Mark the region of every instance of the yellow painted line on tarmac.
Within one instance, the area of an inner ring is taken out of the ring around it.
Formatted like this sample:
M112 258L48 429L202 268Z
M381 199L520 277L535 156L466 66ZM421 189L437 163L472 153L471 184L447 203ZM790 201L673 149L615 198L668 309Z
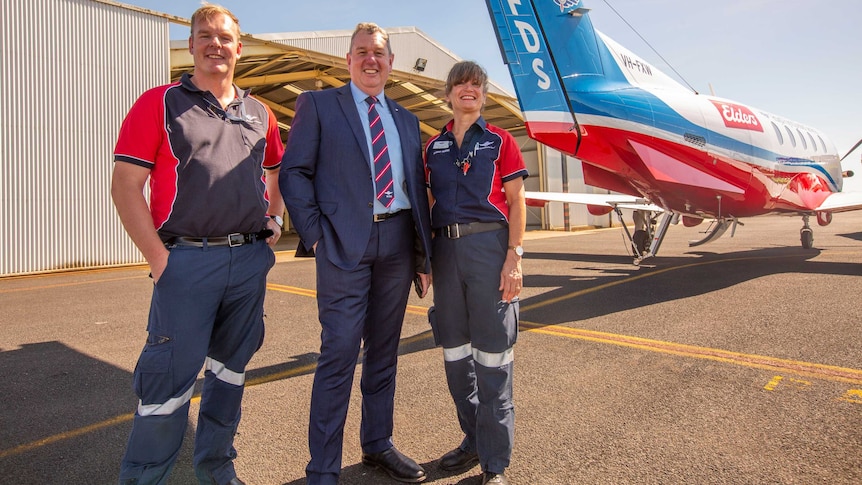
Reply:
M131 413L122 415L97 423L66 432L62 433L4 450L0 450L0 459L16 455L42 447L51 444L83 435L104 428L132 420L134 415Z
M532 310L599 291L615 286L662 274L667 272L696 267L722 263L754 260L777 259L783 259L797 257L799 255L788 255L769 257L757 256L703 261L676 266L672 266L660 269L647 270L642 273L612 281L592 287L570 293L529 305L522 305L520 309L521 312Z
M65 283L52 284L8 289L0 289L0 294L51 289L78 286L99 283L105 283L135 279L139 279L143 277L147 277L145 273L144 275L114 278Z
M134 420L134 413L127 413L97 423L54 435L4 450L0 450L0 459L16 455L37 449L44 446L81 436L98 430ZM245 384L247 388L311 372L316 368L316 362L288 370L248 380ZM189 402L195 403L200 401L200 394L195 394Z
M298 287L277 284L271 283L267 283L267 289L280 292L296 294L301 296L305 296L315 298L317 293L316 290L302 288Z
M740 353L705 347L701 347L624 335L601 332L557 325L550 326L522 320L519 327L526 331L632 348L666 354L721 362L751 368L792 373L797 375L833 381L862 385L862 370L776 358L767 356ZM575 292L535 304L522 306L521 312L597 291L606 288L674 270L723 262L731 260L715 260L666 268L640 274ZM312 290L271 284L267 286L277 291L289 292L312 297L317 294ZM407 313L425 316L428 308L414 305L407 305ZM402 343L410 343L431 337L426 331L414 336L402 339ZM757 259L764 259L760 257L745 257L732 260L737 261Z
M520 327L526 331L619 346L653 352L720 362L747 367L789 373L825 380L862 385L862 370L768 357L676 343L555 325L549 326L521 320ZM128 413L90 425L0 451L0 459L30 451L54 443L86 434L104 428L132 420L135 414ZM655 270L600 285L534 304L520 307L522 312L566 300L625 283L675 270L730 261L760 260L764 257L745 257L701 262ZM281 372L252 379L246 382L247 388L314 371L316 362ZM266 287L271 290L316 298L316 290L270 283ZM120 278L60 285L46 285L42 287L10 290L5 291L24 291L30 289L46 288L111 281L129 278ZM851 390L842 399L856 403L862 402L862 390ZM427 307L407 305L407 313L425 316ZM429 332L424 332L402 340L405 342L419 341L431 337ZM200 395L192 397L192 402L200 401Z
M269 283L267 285L267 289L280 292L289 293L315 298L318 293L314 290L291 286ZM412 305L407 305L406 312L412 314L423 315L427 314L428 307Z
M789 360L760 355L739 353L724 350L635 337L562 326L548 326L531 322L521 321L520 325L531 332L620 346L653 352L720 362L746 367L788 373L825 380L862 385L862 370L799 361Z

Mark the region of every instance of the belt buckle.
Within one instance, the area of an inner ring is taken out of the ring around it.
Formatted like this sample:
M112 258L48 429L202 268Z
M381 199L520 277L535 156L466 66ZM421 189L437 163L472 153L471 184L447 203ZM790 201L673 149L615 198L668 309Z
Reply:
M456 223L446 227L447 237L451 239L457 239L461 237L460 230L460 225ZM455 228L454 235L453 234L452 228Z
M239 233L232 233L227 236L229 245L229 247L237 247L243 245L245 241L243 234Z
M386 219L387 218L387 214L373 214L373 222L380 222Z

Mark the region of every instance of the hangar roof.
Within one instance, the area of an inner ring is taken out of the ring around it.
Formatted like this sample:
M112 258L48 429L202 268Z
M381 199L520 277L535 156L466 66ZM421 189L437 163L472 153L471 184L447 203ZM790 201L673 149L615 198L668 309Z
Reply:
M342 86L350 80L345 58L352 30L242 35L243 51L235 71L235 82L240 88L251 89L252 94L270 107L277 117L285 138L295 115L294 109L297 96L304 91ZM385 94L418 116L424 140L437 133L451 118L451 111L444 100L445 78L451 66L460 59L414 27L387 29L395 56L395 61L385 89ZM487 103L483 115L488 122L506 129L516 136L526 135L522 115L515 97L490 80ZM171 80L176 80L193 68L193 57L189 54L187 41L171 41ZM423 69L418 68L416 63L420 58L427 61Z

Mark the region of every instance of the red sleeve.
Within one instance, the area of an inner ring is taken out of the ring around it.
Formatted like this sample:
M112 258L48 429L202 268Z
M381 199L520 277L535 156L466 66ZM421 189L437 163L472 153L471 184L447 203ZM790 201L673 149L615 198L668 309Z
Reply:
M500 129L493 130L503 138L500 157L500 169L501 177L504 181L514 176L520 172L524 172L522 178L527 176L525 163L521 152L515 139L508 131Z
M284 151L284 147L281 138L276 117L268 105L264 104L268 117L268 126L266 138L267 139L265 157L263 163L263 168L268 169L277 169L280 165Z
M114 161L121 161L135 164L150 169L155 165L159 149L165 139L165 112L164 97L167 90L171 85L151 89L142 94L128 112L121 126L114 152Z

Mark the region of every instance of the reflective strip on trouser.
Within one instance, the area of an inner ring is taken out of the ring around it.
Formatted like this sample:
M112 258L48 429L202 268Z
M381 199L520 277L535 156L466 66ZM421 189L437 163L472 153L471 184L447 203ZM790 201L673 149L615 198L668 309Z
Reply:
M140 401L121 468L120 484L135 479L138 485L165 483L178 453L187 426L189 403L199 371L206 364L194 452L196 473L203 483L226 483L235 477L233 439L240 417L245 367L263 341L263 302L266 286L266 274L274 262L274 253L265 243L261 242L237 247L179 247L171 248L167 268L154 287L148 326L149 337L135 369L134 387Z
M175 412L190 401L194 391L194 387L190 387L185 393L178 397L170 399L163 403L152 404L144 405L140 399L138 405L137 414L142 417L160 415L169 415Z
M512 348L505 352L489 356L484 353L474 351L472 355L457 361L446 360L444 363L449 389L455 404L460 426L465 434L465 438L461 445L462 449L478 452L483 471L501 473L508 467L512 450L514 429L514 409L512 397L513 368ZM506 361L502 366L487 367L481 363L484 361Z
M452 348L443 348L445 362L456 362L467 357L472 355L473 359L480 364L486 367L500 367L508 364L513 361L513 348L509 348L503 352L495 353L483 352L477 349L473 349L469 343L458 347Z
M234 372L227 368L224 364L209 357L207 357L205 366L206 370L212 372L216 378L224 382L238 386L244 385L245 377L245 372L240 373Z
M499 288L500 272L506 256L508 235L506 229L467 236L459 239L435 238L433 250L434 297L435 305L432 324L443 348L447 382L456 407L460 426L465 436L460 448L478 452L483 470L500 473L508 466L512 449L514 426L514 409L512 397L513 346L517 339L518 302L507 303L502 301Z

